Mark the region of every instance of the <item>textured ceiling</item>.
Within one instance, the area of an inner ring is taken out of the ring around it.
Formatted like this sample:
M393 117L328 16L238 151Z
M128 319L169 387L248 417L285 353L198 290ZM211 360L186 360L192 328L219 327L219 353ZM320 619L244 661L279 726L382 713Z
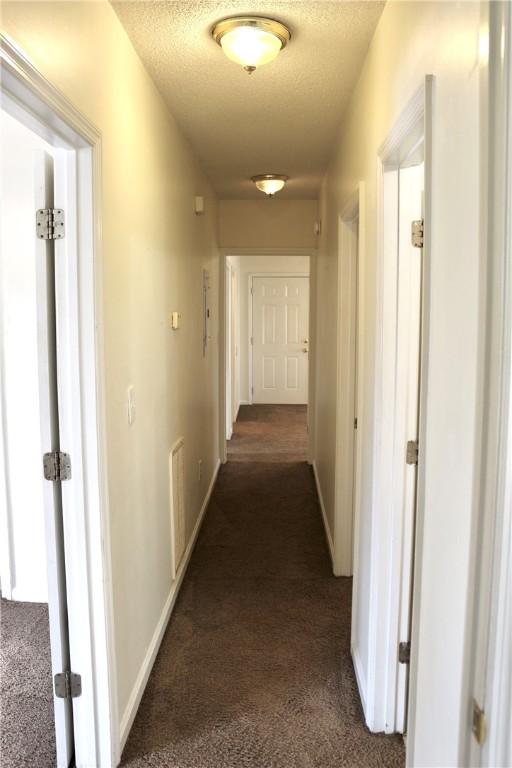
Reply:
M384 6L384 2L275 0L271 2L248 0L174 0L163 2L123 0L111 3L141 58L169 106L221 198L256 198L261 196L249 179L253 175L263 173L286 173L291 179L279 196L286 198L317 198L321 178L326 168L343 110L357 79L372 36ZM291 29L292 39L276 60L249 75L240 67L227 59L210 35L211 26L221 18L235 14L267 15L280 20Z

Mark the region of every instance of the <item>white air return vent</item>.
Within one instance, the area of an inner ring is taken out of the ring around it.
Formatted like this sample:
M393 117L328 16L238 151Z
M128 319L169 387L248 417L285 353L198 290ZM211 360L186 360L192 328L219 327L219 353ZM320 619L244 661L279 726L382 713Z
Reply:
M185 550L185 509L184 486L184 438L179 438L171 450L169 461L170 487L171 542L172 552L172 568L173 580L175 579Z

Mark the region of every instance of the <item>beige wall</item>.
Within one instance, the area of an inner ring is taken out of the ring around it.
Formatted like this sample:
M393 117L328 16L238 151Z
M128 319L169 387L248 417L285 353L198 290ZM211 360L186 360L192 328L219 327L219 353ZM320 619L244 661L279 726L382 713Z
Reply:
M413 657L418 647L422 655L411 671L417 683L408 735L408 765L422 766L457 765L460 736L465 724L461 697L474 463L479 291L479 159L479 44L480 4L468 2L419 3L389 2L385 7L359 81L348 108L323 189L321 208L323 227L317 262L316 462L331 529L333 523L335 439L338 218L362 180L365 186L364 250L359 270L364 300L361 351L364 359L363 384L365 415L357 435L363 444L361 515L370 532L360 543L359 559L368 563L379 542L371 541L371 519L379 513L379 499L373 498L373 390L377 333L376 312L377 188L377 150L427 73L435 75L433 119L433 191L427 425L422 458L426 483L423 557L418 565L422 588L418 629L413 638ZM356 644L369 674L384 675L382 663L372 671L368 667L368 607L373 585L371 570L359 574L363 612L356 628Z
M219 205L219 245L224 248L270 248L274 249L285 248L316 248L317 238L314 227L318 216L318 202L314 200L291 200L269 199L262 196L260 200L220 200Z
M105 2L3 3L2 27L42 73L102 132L102 203L104 318L108 461L119 716L123 715L171 587L168 473L168 451L178 436L185 437L187 533L191 533L218 458L218 256L215 237L216 207L214 196L176 125L134 51L110 5ZM203 267L211 271L213 323L211 343L205 360L202 355L202 317L201 294ZM136 422L129 428L126 413L126 387L135 386ZM182 330L173 333L168 326L168 313L175 309L182 313ZM193 212L193 195L205 196L206 214L198 217ZM197 460L203 459L203 480L198 483Z

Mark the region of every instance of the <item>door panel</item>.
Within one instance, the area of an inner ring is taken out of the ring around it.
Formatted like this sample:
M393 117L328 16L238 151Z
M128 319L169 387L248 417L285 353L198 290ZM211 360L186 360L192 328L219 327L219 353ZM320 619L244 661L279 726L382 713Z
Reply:
M41 442L45 453L60 450L60 439L57 370L56 290L55 281L55 246L52 241L38 240L36 252L37 309L38 329ZM68 626L61 483L45 481L43 485L48 587L52 673L54 675L70 669L70 658ZM68 768L73 757L73 725L71 700L54 697L57 760L58 768ZM36 208L52 208L54 204L54 170L52 157L41 151L36 157Z
M253 342L252 348L253 403L284 404L306 404L308 400L309 288L309 277L255 277L252 284L253 294Z

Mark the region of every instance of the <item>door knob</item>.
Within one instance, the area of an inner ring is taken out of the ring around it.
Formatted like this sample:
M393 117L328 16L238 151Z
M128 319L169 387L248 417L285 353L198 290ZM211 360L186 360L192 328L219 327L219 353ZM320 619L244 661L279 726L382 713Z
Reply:
M309 342L307 338L305 340L304 338L302 343L306 344L310 343Z
M304 348L303 347L302 352L307 354L308 352L308 348Z

